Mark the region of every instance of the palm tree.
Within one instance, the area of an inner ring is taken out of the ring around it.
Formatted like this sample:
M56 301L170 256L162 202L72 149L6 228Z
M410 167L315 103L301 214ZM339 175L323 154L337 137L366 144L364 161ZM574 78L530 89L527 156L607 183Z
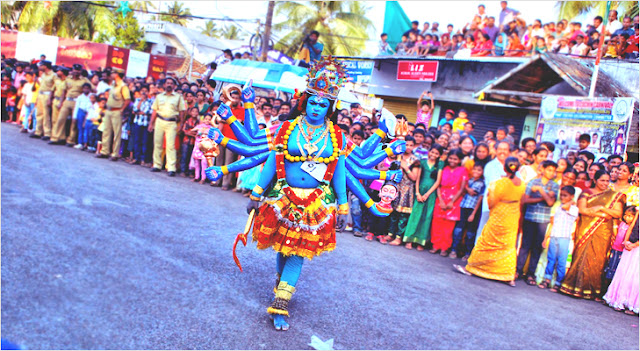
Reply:
M370 38L368 32L373 29L373 22L366 17L367 8L362 2L354 1L315 1L306 3L288 2L278 2L276 6L276 15L283 15L289 19L274 25L274 30L284 35L276 44L276 49L280 50L291 56L295 55L304 41L311 31L315 30L320 33L319 42L325 45L323 54L338 55L356 55L364 50L366 41Z
M145 12L149 12L149 8L153 9L157 9L156 5L151 1L134 1L129 7L133 10L137 10Z
M20 30L25 31L32 31L41 30L44 34L70 38L75 38L87 40L93 40L99 33L112 32L114 25L114 14L108 7L95 6L88 3L83 3L63 1L52 1L46 4L43 2L34 2L28 1L24 6L20 13L18 21ZM112 5L112 2L102 0L101 4Z
M192 14L189 8L183 7L183 2L174 1L170 7L165 11L166 14L160 16L160 20L180 25L181 26L186 26L189 20L189 18L183 16L191 16Z
M606 1L557 1L556 6L559 11L559 19L573 19L575 17L593 10L599 15L603 17L607 16L609 14L605 14L606 8ZM610 9L613 10L617 10L619 16L628 16L632 17L638 15L638 1L612 1Z
M18 22L19 13L22 11L27 3L26 1L3 1L1 4L1 17L2 23L6 23L9 24Z
M205 23L205 27L200 27L201 33L210 37L217 38L219 38L221 34L221 31L218 27L217 29L217 25L213 20L209 20Z
M228 25L223 28L222 33L222 37L229 40L240 40L244 39L245 35L244 33L240 31L238 27L234 25Z

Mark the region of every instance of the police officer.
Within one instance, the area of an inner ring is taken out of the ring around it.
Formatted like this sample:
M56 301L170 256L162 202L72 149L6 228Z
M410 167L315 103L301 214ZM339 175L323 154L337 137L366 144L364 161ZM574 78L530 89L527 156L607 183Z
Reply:
M51 62L47 61L39 61L39 68L40 73L39 82L39 93L36 102L36 109L37 113L36 117L37 121L36 126L36 130L33 136L46 140L50 140L52 126L51 115L52 95L54 88L56 78L56 74L52 70Z
M65 80L66 86L62 98L62 102L59 106L60 111L55 130L61 134L51 136L53 141L54 140L63 145L66 136L66 145L70 147L74 146L77 135L76 120L72 118L76 99L82 92L82 88L85 83L89 83L92 87L92 91L96 89L92 84L89 79L81 76L82 70L82 66L78 64L74 64L71 71L71 78ZM71 126L69 135L67 138L66 135L65 126L67 119L71 119Z
M54 84L53 94L50 97L52 109L51 120L51 134L49 144L65 144L64 140L58 141L57 136L61 135L64 131L65 123L59 124L57 123L63 99L64 93L66 89L66 81L70 70L62 66L55 66L56 77Z
M152 114L148 129L151 133L155 128L154 139L153 165L152 172L160 172L162 167L162 146L166 136L166 153L168 176L175 176L177 158L175 146L175 141L177 133L181 128L184 120L186 105L182 95L174 91L178 81L171 77L167 77L164 82L164 92L156 96L156 98L152 106Z
M104 129L102 136L102 148L100 153L95 157L102 158L107 158L111 154L110 160L115 161L119 160L119 155L121 143L122 125L122 115L124 110L129 104L131 100L131 95L129 89L123 80L125 73L122 69L113 68L111 75L112 83L108 95L106 106L105 116L103 122Z

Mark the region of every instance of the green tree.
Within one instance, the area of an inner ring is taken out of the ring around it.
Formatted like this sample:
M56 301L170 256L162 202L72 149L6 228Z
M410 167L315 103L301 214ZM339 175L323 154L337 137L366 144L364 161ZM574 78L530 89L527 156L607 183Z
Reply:
M160 16L160 20L180 25L181 26L186 26L189 20L189 18L182 16L191 16L192 14L189 8L183 7L183 2L174 1L171 5L165 12L166 14Z
M244 39L245 35L237 26L233 25L228 25L223 28L222 33L222 37L229 40L240 40Z
M1 17L2 23L12 24L13 23L17 23L19 15L24 8L27 3L26 1L1 1Z
M35 31L41 29L44 34L68 38L75 38L87 40L94 40L99 33L109 32L113 31L114 25L114 14L108 7L95 6L88 3L83 3L64 1L52 1L46 4L38 1L30 1L25 4L20 13L18 20L20 30L25 31ZM113 5L113 2L103 1L101 4Z
M201 33L210 37L216 38L220 38L221 32L222 31L218 28L216 23L212 20L208 20L205 24L205 26L204 27L200 27Z
M366 13L369 8L358 1L313 1L304 3L292 2L278 2L276 6L276 15L284 15L288 19L274 25L274 30L283 36L276 44L276 49L280 50L291 56L296 54L307 35L314 30L320 33L319 43L324 44L324 55L358 55L364 50L366 42L369 38L369 31L373 29L373 22L366 17Z
M114 13L114 25L113 30L101 33L96 39L97 42L107 43L114 46L142 51L145 49L146 43L144 36L144 32L135 16L131 13L129 13L124 17L119 13Z
M580 15L590 12L591 10L595 10L596 15L601 15L603 18L609 14L605 14L607 1L557 1L556 5L558 12L559 19L572 19ZM625 16L633 17L638 15L638 1L611 1L611 10L618 10L619 19Z
M149 11L150 7L152 9L157 9L156 5L151 1L134 1L130 6L131 9L145 12Z

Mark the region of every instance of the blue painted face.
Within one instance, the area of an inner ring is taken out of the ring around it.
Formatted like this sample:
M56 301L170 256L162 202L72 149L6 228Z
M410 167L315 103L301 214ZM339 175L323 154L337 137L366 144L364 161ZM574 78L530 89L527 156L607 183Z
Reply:
M310 122L315 122L320 123L324 122L324 120L328 112L330 104L330 101L326 98L321 97L313 95L314 96L309 97L306 108L307 117Z

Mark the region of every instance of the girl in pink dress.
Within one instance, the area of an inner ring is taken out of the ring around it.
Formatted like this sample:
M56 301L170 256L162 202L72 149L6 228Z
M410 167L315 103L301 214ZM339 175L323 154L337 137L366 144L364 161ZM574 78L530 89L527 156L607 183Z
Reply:
M431 239L433 247L429 252L434 253L440 252L441 256L447 256L452 244L452 237L454 228L456 223L460 218L460 205L464 191L464 186L468 178L468 173L465 167L461 166L461 162L463 158L463 152L459 149L450 150L447 160L447 164L442 171L441 183L437 191L437 199L431 229L432 234Z
M207 167L207 161L203 153L199 148L200 142L203 137L207 136L209 129L213 127L212 122L213 118L211 114L206 114L203 118L201 122L192 129L197 132L196 140L192 154L189 166L190 169L195 169L195 176L193 180L195 182L200 180L200 184L204 184L206 177L205 171Z
M640 310L639 295L640 275L640 252L638 238L638 226L637 222L638 216L637 211L635 207L626 207L623 218L625 223L629 224L630 230L627 230L626 236L624 240L624 250L612 281L603 299L612 307L617 311L623 311L627 314L638 314Z

